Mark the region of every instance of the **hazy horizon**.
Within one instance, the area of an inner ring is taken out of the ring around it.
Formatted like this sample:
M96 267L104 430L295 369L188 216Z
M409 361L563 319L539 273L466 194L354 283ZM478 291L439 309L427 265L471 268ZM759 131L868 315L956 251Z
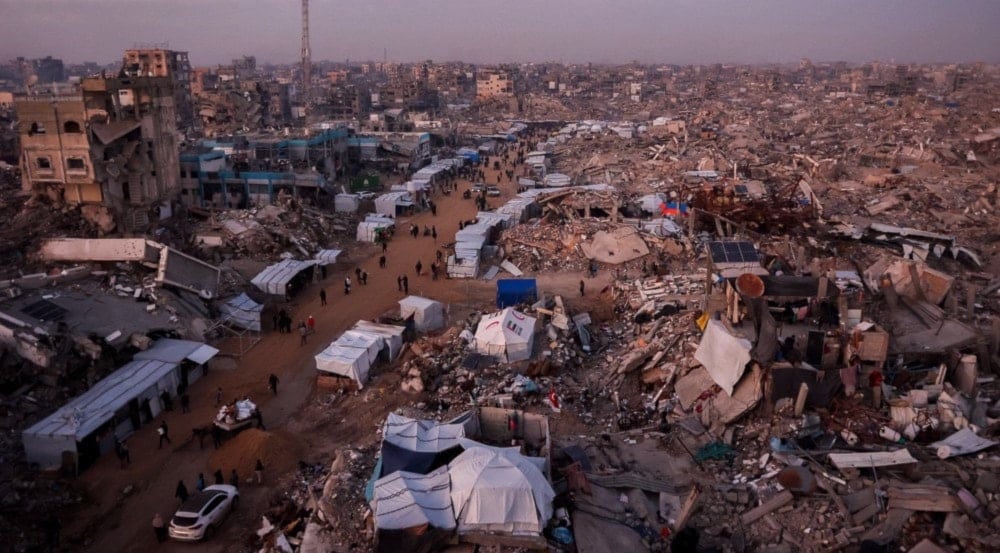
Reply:
M340 62L381 60L386 49L388 61L411 62L426 60L480 63L522 63L526 62L688 64L717 63L752 64L790 63L806 57L816 62L843 61L857 63L877 60L904 63L1000 62L1000 0L900 0L868 1L776 0L767 2L622 0L617 3L595 0L506 1L500 14L493 3L480 0L370 1L345 5L328 0L310 0L310 27L312 59ZM120 59L123 50L143 43L169 43L169 48L189 52L192 66L214 66L248 54L256 57L259 63L296 63L300 57L301 0L0 0L0 60L52 56L70 63L91 61L103 64Z

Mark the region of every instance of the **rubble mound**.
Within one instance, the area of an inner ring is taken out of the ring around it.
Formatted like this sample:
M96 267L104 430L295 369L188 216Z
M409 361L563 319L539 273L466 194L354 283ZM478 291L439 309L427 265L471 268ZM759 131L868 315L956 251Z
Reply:
M208 471L222 470L228 481L231 472L234 467L242 480L253 475L257 459L261 460L265 468L265 474L275 474L282 473L296 466L302 456L304 449L299 441L292 437L283 433L263 431L258 429L247 429L225 443L210 456L208 463Z

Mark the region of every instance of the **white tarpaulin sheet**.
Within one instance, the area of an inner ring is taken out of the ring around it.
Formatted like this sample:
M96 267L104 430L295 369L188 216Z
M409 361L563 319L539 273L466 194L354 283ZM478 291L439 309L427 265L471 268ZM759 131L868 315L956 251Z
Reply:
M389 361L395 360L401 352L403 344L403 335L405 328L400 326L370 322L370 321L359 320L351 329L366 332L382 337L384 341L384 345L388 347L389 351Z
M988 448L997 445L997 442L979 436L969 428L965 427L944 439L940 441L932 443L930 446L936 449L937 456L942 459L974 453Z
M493 531L510 533L518 535L539 534L545 526L552 513L552 504L555 494L545 477L536 465L518 453L500 449L473 447L460 454L448 465L451 478L451 501L458 523L459 533L478 531Z
M393 413L389 413L385 423L383 431L384 441L414 452L441 452L461 444L460 440L465 437L465 429L463 424L446 424L431 420L418 420Z
M269 294L274 295L284 296L286 292L286 286L298 273L311 267L316 264L316 260L307 260L303 261L292 259L285 259L278 263L270 266L266 268L253 278L251 282L259 289Z
M425 475L402 471L397 471L375 481L372 503L376 529L395 530L418 527L425 525L448 530L454 529L456 525L450 494L450 478L445 465Z
M444 326L444 307L442 303L418 296L408 296L398 302L400 306L400 315L404 320L412 314L414 318L414 324L417 331L422 332L428 332L436 330Z
M336 263L337 259L342 252L342 250L330 249L325 249L317 252L314 259L321 265L327 265Z
M752 345L750 341L733 336L720 321L710 319L694 356L696 360L704 366L712 378L730 397L733 392L733 388L743 374L746 366L750 362Z
M514 362L530 358L532 352L534 331L536 320L510 307L496 313L485 316L480 320L474 339L476 351L482 354L499 358L507 362Z
M396 216L396 211L397 205L412 205L412 199L410 193L406 191L399 191L395 192L390 192L377 197L374 202L376 213L387 216L392 217Z
M261 325L261 314L263 310L263 305L257 303L244 293L236 297L229 300L220 306L220 311L222 314L222 321L226 324L245 329L259 332L262 330Z

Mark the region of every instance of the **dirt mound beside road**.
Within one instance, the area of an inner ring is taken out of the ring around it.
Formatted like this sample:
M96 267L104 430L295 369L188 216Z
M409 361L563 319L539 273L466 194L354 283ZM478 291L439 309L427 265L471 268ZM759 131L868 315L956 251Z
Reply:
M261 460L265 468L265 478L270 474L278 474L295 467L302 456L304 449L303 444L293 437L281 432L270 432L257 429L247 429L225 443L212 454L208 461L209 473L213 473L217 469L222 471L228 481L231 471L235 468L241 480L245 480L253 475L257 459Z

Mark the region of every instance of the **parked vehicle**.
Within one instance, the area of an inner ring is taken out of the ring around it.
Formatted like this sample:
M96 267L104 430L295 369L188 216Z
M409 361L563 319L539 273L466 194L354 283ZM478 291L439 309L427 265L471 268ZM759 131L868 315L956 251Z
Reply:
M474 183L471 188L471 192L474 194L479 194L484 190L485 184L483 183Z
M501 194L499 187L492 185L486 187L486 195L489 196L500 196Z
M181 541L198 541L204 539L210 539L229 513L237 507L239 500L239 494L236 487L229 485L212 485L207 487L202 491L192 494L174 514L169 523L168 533L171 538Z

